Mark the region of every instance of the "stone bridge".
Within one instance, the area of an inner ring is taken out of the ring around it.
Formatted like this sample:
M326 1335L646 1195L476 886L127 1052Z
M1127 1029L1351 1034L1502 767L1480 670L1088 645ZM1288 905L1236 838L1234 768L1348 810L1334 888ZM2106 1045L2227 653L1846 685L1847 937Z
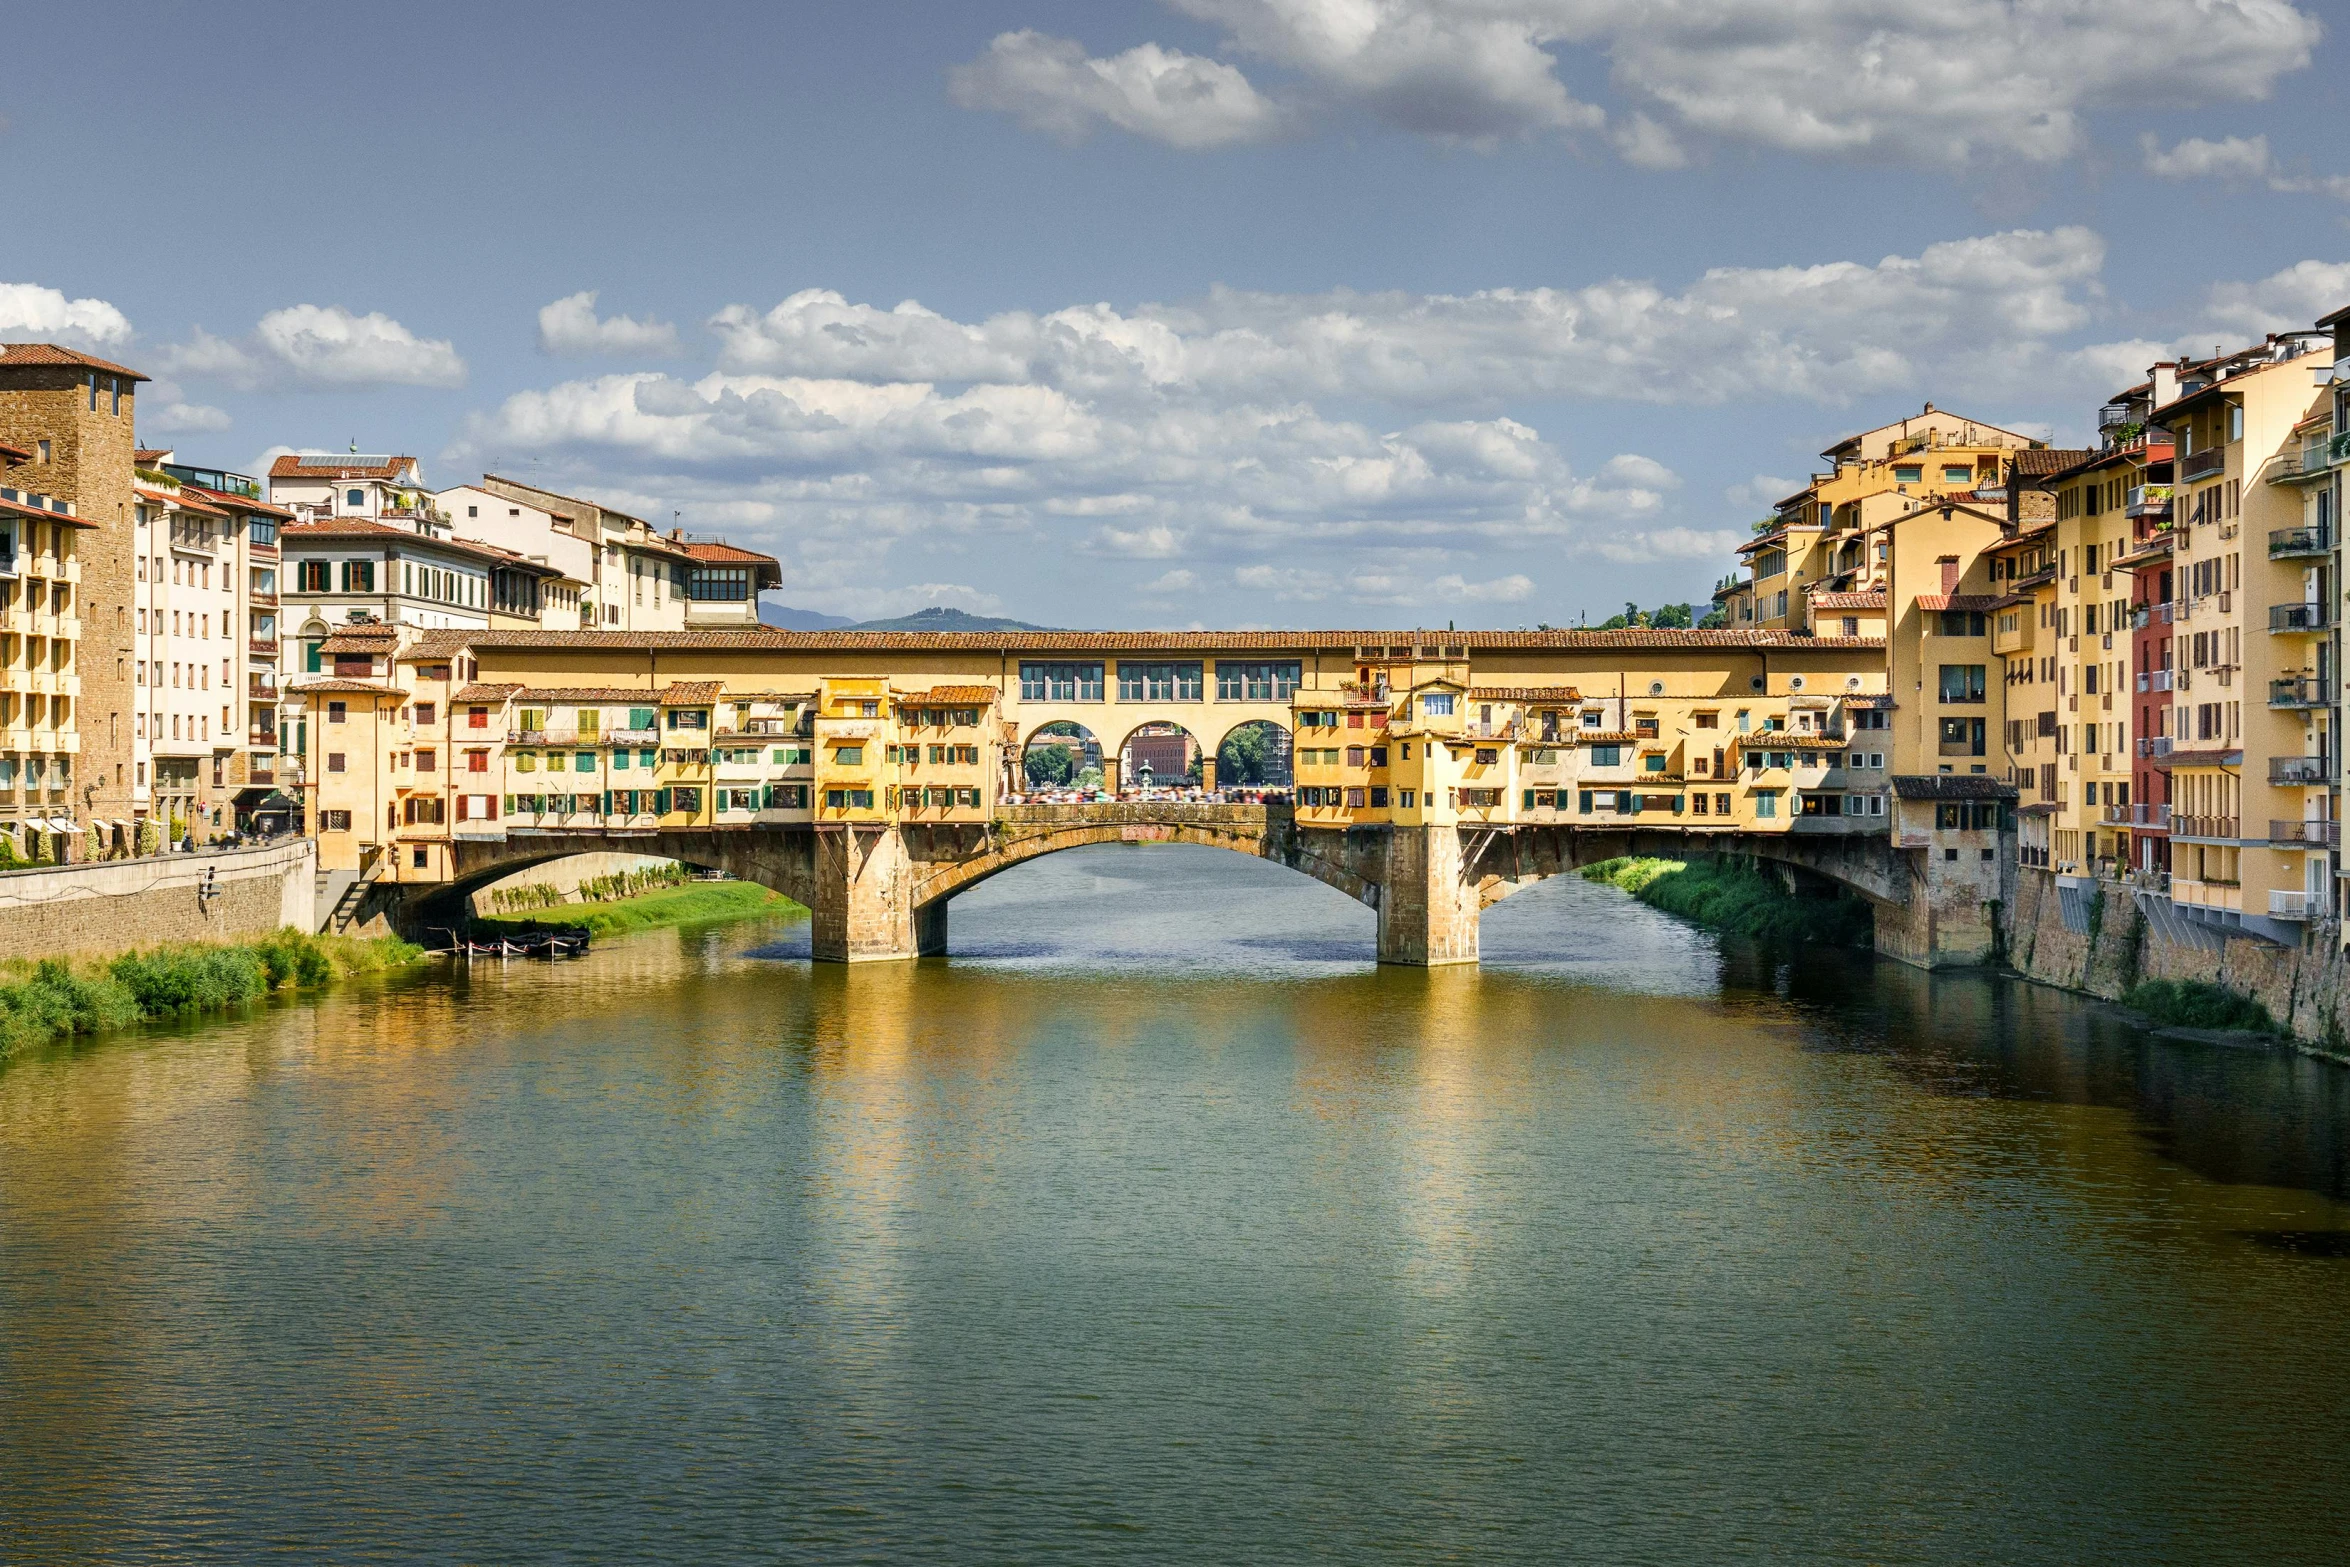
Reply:
M1007 806L989 824L710 828L626 834L522 832L457 836L450 884L379 889L399 904L384 911L406 929L453 923L455 899L520 869L582 853L616 850L661 856L765 885L811 909L814 956L839 961L905 958L947 951L947 908L954 895L1014 865L1063 849L1110 842L1192 843L1255 856L1310 875L1377 911L1379 962L1412 965L1475 962L1481 911L1523 887L1617 855L1736 854L1774 863L1790 878L1816 878L1849 889L1873 905L1881 951L1920 963L1978 961L1988 943L1979 910L1938 911L1933 884L1938 862L1925 850L1895 848L1884 832L1709 833L1698 829L1545 825L1325 828L1299 825L1287 805L1157 802Z

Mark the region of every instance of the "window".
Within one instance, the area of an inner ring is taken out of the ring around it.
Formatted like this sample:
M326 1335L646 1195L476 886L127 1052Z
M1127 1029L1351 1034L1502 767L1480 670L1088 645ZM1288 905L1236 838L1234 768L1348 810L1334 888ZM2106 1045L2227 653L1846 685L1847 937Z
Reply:
M523 773L535 772L537 768L537 756L535 752L519 751L512 754L515 771Z
M365 491L360 488L350 488L345 493L345 502L347 509L357 510L363 508L365 503Z
M368 560L347 560L342 563L342 591L349 593L370 593L374 591L375 578L374 574L375 562Z
M1104 700L1104 667L1101 663L1051 662L1023 662L1021 666L1021 694L1024 701L1053 701L1098 702Z
M1657 773L1661 773L1666 770L1667 758L1661 754L1650 754L1643 758L1643 765L1646 771Z
M689 730L706 731L708 726L708 714L706 710L673 709L668 712L668 727L672 730Z
M1454 696L1449 693L1430 692L1420 696L1419 701L1422 715L1427 717L1448 716L1454 714Z
M1939 615L1939 634L1945 637L1980 636L1985 635L1985 617L1981 612L1953 610L1944 610Z
M332 774L341 774L347 770L347 762L346 753L338 752L330 752L327 756L327 771Z
M749 567L694 566L688 576L687 595L692 600L707 602L740 602L753 598L752 573Z
M1939 720L1939 754L1945 756L1981 756L1986 754L1986 721L1981 718L1946 717Z
M1374 746L1369 748L1368 755L1368 766L1374 769L1388 767L1388 752L1386 746Z
M1940 665L1939 699L1946 703L1983 703L1986 699L1986 665Z
M1217 700L1222 701L1285 701L1293 695L1300 681L1301 665L1297 662L1241 662L1219 661L1217 665Z
M466 770L470 773L486 773L488 769L488 752L483 750L468 750L466 754Z
M1775 819L1778 815L1779 792L1775 791L1757 791L1753 796L1755 807L1755 816L1759 819Z
M1389 790L1383 786L1372 786L1369 791L1369 803L1372 808L1384 809L1388 807L1389 801Z
M305 560L296 563L296 587L299 592L321 593L331 591L331 576L332 566L330 562Z
M1909 465L1897 465L1894 474L1897 483L1902 484L1918 483L1922 481L1922 465L1913 464Z
M1621 764L1621 747L1617 745L1596 745L1590 748L1590 764L1596 767L1613 767Z
M347 717L347 703L340 701L330 701L327 705L327 723L332 724L341 724L345 722Z
M1477 748L1474 752L1474 765L1481 766L1489 766L1496 765L1498 761L1498 748Z
M347 810L325 810L320 813L320 823L322 831L347 832L351 830L351 813Z
M1118 667L1118 699L1122 702L1149 701L1171 701L1194 702L1201 700L1204 682L1203 665L1199 663L1136 663L1120 660Z
M418 772L432 772L437 770L437 750L432 748L419 748L415 753L415 764Z
M862 744L837 744L835 748L835 764L841 766L862 766Z
M1945 484L1958 484L1970 482L1972 476L1972 469L1966 466L1956 465L1945 465L1942 471Z

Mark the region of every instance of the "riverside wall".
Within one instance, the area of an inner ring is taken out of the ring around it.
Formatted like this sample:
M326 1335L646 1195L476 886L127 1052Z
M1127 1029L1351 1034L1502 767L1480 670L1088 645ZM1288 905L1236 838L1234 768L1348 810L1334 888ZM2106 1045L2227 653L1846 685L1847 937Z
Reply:
M98 957L168 942L243 940L265 935L284 925L315 931L315 851L311 840L296 838L273 844L218 853L166 855L0 873L0 960L71 956Z
M2114 1000L2149 978L2210 982L2259 1002L2300 1044L2337 1056L2350 1055L2350 966L2333 946L2288 947L2183 925L2174 918L2150 919L2144 901L2124 886L2101 883L2102 897L2085 888L2067 894L2051 872L2025 868L2018 873L2015 899L2006 911L2004 954L2009 966L2026 978Z

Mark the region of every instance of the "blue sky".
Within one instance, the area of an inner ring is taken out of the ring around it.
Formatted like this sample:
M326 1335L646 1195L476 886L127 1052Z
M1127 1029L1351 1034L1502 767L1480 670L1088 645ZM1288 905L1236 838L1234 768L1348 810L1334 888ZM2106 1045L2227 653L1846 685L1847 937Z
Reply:
M863 618L942 602L1059 625L1556 624L1707 590L1744 527L1840 433L1935 402L2074 442L2087 438L2096 401L2172 349L2237 343L2350 302L2350 166L2343 43L2315 6L2271 0L1091 0L837 5L49 8L11 21L15 81L75 83L114 58L119 95L10 94L0 148L31 221L0 230L0 335L77 342L154 374L141 435L200 461L253 466L286 447L414 451L441 485L495 468L776 552L793 605Z

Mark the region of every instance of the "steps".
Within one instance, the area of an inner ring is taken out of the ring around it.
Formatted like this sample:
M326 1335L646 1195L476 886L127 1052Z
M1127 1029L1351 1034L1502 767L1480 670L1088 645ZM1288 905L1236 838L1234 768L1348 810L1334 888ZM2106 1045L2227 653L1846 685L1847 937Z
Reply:
M320 911L318 933L339 933L348 928L364 901L373 878L356 870L339 869L318 871L315 884L315 907Z

